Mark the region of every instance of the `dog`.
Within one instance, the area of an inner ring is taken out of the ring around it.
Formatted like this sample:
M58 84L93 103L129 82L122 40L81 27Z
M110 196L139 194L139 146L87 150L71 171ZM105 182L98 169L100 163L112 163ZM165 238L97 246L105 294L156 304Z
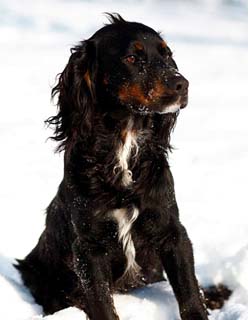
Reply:
M126 21L118 14L108 14L110 23L101 28L91 37L71 49L71 55L52 92L52 96L58 99L58 114L46 120L48 124L54 126L54 140L59 142L58 151L64 151L64 176L57 193L47 209L46 226L36 246L24 260L18 260L17 267L20 271L25 285L29 288L37 303L43 306L46 315L70 306L75 306L85 311L91 320L115 320L119 319L113 303L112 293L117 292L124 292L163 280L165 272L177 299L182 320L208 320L207 314L195 275L192 246L185 229L179 219L179 213L174 190L174 184L168 161L168 154L171 150L170 137L180 110L187 106L188 98L188 81L179 72L169 47L160 34L144 24Z

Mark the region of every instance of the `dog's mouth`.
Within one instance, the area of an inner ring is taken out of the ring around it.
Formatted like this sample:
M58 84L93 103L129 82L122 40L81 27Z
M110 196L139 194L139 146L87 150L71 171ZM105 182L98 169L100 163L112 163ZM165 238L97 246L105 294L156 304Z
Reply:
M187 106L188 102L188 93L186 92L182 95L178 95L171 97L164 97L162 107L162 111L159 112L163 113L173 113L177 112L181 109L185 108Z
M119 99L122 105L128 106L128 109L135 113L145 114L152 113L159 113L163 114L170 113L174 113L179 111L187 106L188 98L188 89L185 90L179 94L173 90L167 88L161 87L155 89L151 89L148 93L144 94L140 87L137 85L128 85L122 87L119 92Z
M135 103L128 103L125 105L129 108L128 109L135 113L144 114L158 113L163 114L172 113L176 113L187 106L188 100L188 94L186 93L183 95L170 95L172 96L165 95L156 100L146 104Z

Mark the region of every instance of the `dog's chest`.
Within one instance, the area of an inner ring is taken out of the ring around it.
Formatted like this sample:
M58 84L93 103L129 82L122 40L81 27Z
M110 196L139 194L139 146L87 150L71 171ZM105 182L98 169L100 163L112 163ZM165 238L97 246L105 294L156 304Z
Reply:
M137 156L139 147L138 146L137 139L137 135L133 130L129 129L124 132L121 140L116 152L117 163L114 168L114 173L119 169L121 173L121 182L122 186L126 187L130 185L133 181L132 180L132 172L130 168L130 164L132 160ZM131 159L132 156L133 159Z
M116 209L111 212L111 218L116 222L118 231L118 239L122 246L123 252L126 257L127 264L126 265L125 271L123 276L127 275L132 276L139 273L139 267L135 260L136 253L134 244L132 238L132 230L133 224L139 216L139 210L135 206L131 205L129 207ZM121 138L117 149L116 150L116 163L114 167L114 174L120 175L120 183L122 187L130 187L133 182L132 176L133 174L131 170L133 166L132 165L138 153L139 148L137 140L137 134L132 127L133 123L130 121L125 129L121 133Z
M136 256L135 247L132 238L132 234L131 232L134 221L135 222L139 215L139 211L136 207L132 206L134 207L115 209L111 214L112 218L114 219L117 224L118 232L118 239L119 241L122 245L123 251L126 257L127 262L126 266L125 273L131 273L129 272L138 273L140 269L135 260L135 254Z
M137 193L140 195L145 194L151 199L150 205L157 204L163 202L165 198L165 185L163 181L166 177L165 172L166 163L165 159L165 155L155 152L157 149L153 148L156 156L147 152L147 148L146 146L149 140L149 137L145 131L136 132L130 123L122 132L120 142L115 150L116 160L113 173L119 178L118 181L124 189L127 188L130 192ZM125 202L126 207L115 209L111 212L111 218L116 222L119 242L122 244L123 251L127 261L125 274L138 274L140 268L136 262L136 253L135 246L132 235L135 223L142 220L142 212L131 202L129 203ZM142 203L143 208L146 204ZM133 181L133 176L135 177L135 181Z

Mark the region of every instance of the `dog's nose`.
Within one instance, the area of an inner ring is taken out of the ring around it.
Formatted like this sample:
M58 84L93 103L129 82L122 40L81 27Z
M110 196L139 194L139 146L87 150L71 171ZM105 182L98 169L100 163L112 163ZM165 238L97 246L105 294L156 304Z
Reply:
M175 91L179 94L183 94L187 93L188 88L189 84L188 80L186 79L181 75L177 74L177 75L171 77L167 80L167 84L169 88Z

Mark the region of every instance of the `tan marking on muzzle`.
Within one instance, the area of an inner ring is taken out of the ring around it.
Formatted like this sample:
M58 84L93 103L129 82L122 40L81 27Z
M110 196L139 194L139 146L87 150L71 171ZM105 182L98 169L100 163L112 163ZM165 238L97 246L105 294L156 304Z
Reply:
M124 84L120 89L118 95L120 100L127 103L132 101L133 100L134 100L140 104L145 105L149 104L149 100L145 95L141 88L138 84L134 84L130 85Z
M149 90L148 94L149 100L152 100L153 101L158 99L163 95L165 94L165 90L166 90L165 86L159 81L156 81L154 86L153 88Z
M164 85L161 81L156 81L151 89L146 93L144 93L140 86L137 84L126 84L121 87L119 91L119 99L123 102L129 103L130 102L134 101L142 105L146 106L153 102L157 100L163 96L171 96L175 94L174 90L170 89Z

